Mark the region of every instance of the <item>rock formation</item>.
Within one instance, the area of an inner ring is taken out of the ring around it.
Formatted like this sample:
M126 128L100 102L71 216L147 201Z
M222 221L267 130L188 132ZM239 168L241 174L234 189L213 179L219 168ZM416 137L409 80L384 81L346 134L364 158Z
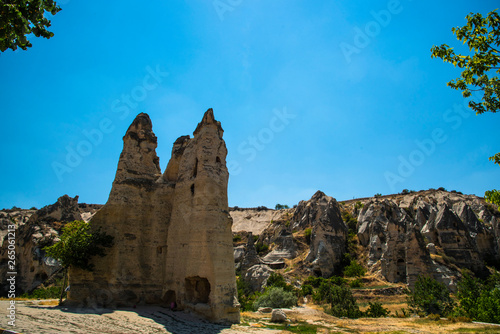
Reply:
M322 192L318 190L309 201L301 201L298 205L296 209L291 222L292 228L297 229L312 228L310 248L305 260L312 272L319 276L328 277L333 275L341 261L346 250L346 242L348 231L347 227L342 219L339 206L337 202L334 198L327 196Z
M378 273L391 282L403 282L413 285L418 275L427 274L453 287L459 275L458 268L466 268L481 276L487 273L486 264L498 266L500 257L499 249L500 239L496 227L500 219L500 213L476 197L441 191L430 190L411 194L396 196L390 199L371 199L365 202L358 216L358 236L360 243L368 252L368 268L374 273Z
M68 299L70 303L106 306L157 304L192 310L215 322L239 323L239 307L235 279L231 228L232 222L228 211L227 192L228 172L225 161L227 152L220 123L214 119L213 110L209 109L194 131L194 138L184 136L177 139L173 146L171 158L162 176L156 151L157 139L152 130L152 124L148 114L140 113L130 126L123 138L124 144L110 195L106 205L92 218L92 225L114 237L114 246L107 250L106 257L93 259L94 269L91 273L76 269L70 271L71 288Z
M37 211L31 210L24 212L13 212L7 213L3 212L1 216L8 216L3 219L12 219L11 224L13 223L16 227L15 233L16 259L16 269L18 278L16 282L17 292L17 296L24 292L29 292L37 287L61 268L57 261L49 257L47 257L43 248L51 245L58 240L59 233L64 225L69 222L76 220L84 220L92 216L99 206L87 205L80 206L78 203L78 196L71 198L67 194L58 199L56 203L44 207ZM8 271L7 266L8 261L7 254L7 239L5 239L0 253L0 276L2 284L6 282L4 278ZM0 293L4 294L7 286L3 284Z

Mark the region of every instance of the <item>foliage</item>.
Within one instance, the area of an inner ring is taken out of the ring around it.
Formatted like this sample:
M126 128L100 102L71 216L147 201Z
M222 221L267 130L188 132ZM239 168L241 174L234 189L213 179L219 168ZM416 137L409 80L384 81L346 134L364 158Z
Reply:
M373 303L369 302L369 307L365 312L365 316L375 318L380 317L384 317L389 316L390 312L388 309L384 308L380 302L375 302Z
M20 296L21 298L34 299L52 299L59 298L59 297L61 293L61 287L55 286L51 286L53 287L44 288L40 288L36 289L30 293L24 293Z
M348 228L349 234L353 234L352 233L356 234L357 232L357 223L358 223L357 219L352 216L348 211L343 211L342 214L342 218L343 220L346 224Z
M437 57L462 69L460 77L448 82L447 85L453 89L461 90L464 98L470 98L473 90L482 92L482 96L479 102L473 100L469 101L469 105L477 114L481 114L485 112L491 112L496 113L500 107L500 81L498 77L500 73L500 51L498 47L500 44L500 15L494 10L484 17L479 13L471 13L466 17L467 21L466 25L462 27L452 28L452 32L455 34L457 39L468 46L471 55L466 55L456 54L452 48L445 44L431 47L432 54L431 58ZM496 163L500 165L500 152L489 158Z
M291 285L287 283L282 275L278 273L272 272L269 277L266 283L267 287L279 287L288 292L294 292L295 288Z
M477 321L495 323L500 323L500 275L498 272L490 276L487 281L482 282L476 278L469 271L464 271L461 280L458 285L458 291L457 296L459 304L454 313L459 316L465 316Z
M380 193L378 193L373 196L376 198L378 198L382 196Z
M286 291L280 287L270 287L260 296L257 299L253 304L254 311L261 307L284 308L291 307L297 305L297 297L291 292Z
M306 228L308 229L305 229L304 233L307 244L310 244L311 242L312 229L310 228Z
M350 264L344 268L344 276L351 277L359 277L364 275L366 271L356 260L351 260Z
M111 247L113 242L113 237L106 234L99 229L95 231L91 232L91 228L90 224L83 221L74 221L65 225L62 229L62 233L58 242L53 245L44 248L48 256L59 260L64 268L72 267L76 267L87 270L92 270L93 265L89 263L90 258L97 255L101 256L105 255L104 247Z
M263 255L265 253L269 250L269 246L268 245L261 242L257 242L259 243L255 244L255 248L257 252L259 255Z
M32 33L37 37L50 38L54 36L53 32L48 32L47 28L51 26L51 21L45 17L46 12L54 15L62 9L52 0L9 0L9 1L0 1L0 51L4 52L8 49L16 50L19 47L25 50L32 45L26 36Z
M233 242L238 242L242 240L242 239L241 235L237 234L233 236Z
M355 204L355 209L359 209L363 208L364 205L363 204L361 201L357 201Z
M314 293L314 289L312 285L308 284L302 284L301 289L301 295L304 296L312 295Z
M432 278L425 276L419 276L413 289L407 292L407 301L408 305L413 312L419 313L423 313L427 315L432 314L447 315L453 308L453 301L448 290L444 284L439 282Z
M276 204L275 209L276 210L289 209L289 206L288 205Z
M257 298L261 295L260 292L253 292L251 288L242 278L238 276L236 280L237 286L238 295L238 299L242 311L253 311L253 304Z
M362 313L356 303L356 299L353 297L351 289L347 286L343 285L340 286L336 285L330 285L329 288L328 295L326 296L326 300L331 306L327 309L327 313L337 317L341 317L356 318L360 317Z
M306 322L299 322L298 324L291 326L288 324L266 324L266 327L270 329L281 330L283 331L279 333L287 333L292 332L290 333L312 334L316 334L319 326L314 324L310 324Z
M402 189L404 190L400 193L403 194L408 194L411 192L407 189Z
M447 83L450 88L462 91L462 95L466 98L470 97L472 91L478 90L483 92L482 102L469 101L469 105L477 114L481 114L485 112L497 112L500 106L499 100L500 86L500 82L497 76L490 76L494 73L500 73L500 69L498 66L500 60L498 47L500 43L500 15L494 10L484 17L479 13L471 13L466 17L467 21L466 25L462 27L452 28L452 32L456 35L457 39L467 45L472 55L466 55L456 54L452 48L445 44L432 47L432 58L436 57L440 58L445 62L451 63L456 67L463 69L460 77ZM490 70L496 70L492 74Z
M493 189L493 190L485 192L485 198L487 202L497 205L500 209L500 191Z
M352 288L358 288L362 287L362 283L360 279L355 279L350 282L349 281L349 286Z

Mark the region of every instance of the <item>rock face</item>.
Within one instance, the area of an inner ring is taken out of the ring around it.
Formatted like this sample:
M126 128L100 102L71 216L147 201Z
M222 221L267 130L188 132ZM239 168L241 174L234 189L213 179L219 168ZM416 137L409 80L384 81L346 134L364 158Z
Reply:
M130 126L123 138L124 143L112 189L107 204L92 218L92 225L114 237L114 244L105 257L92 259L95 266L93 273L74 269L70 273L71 288L68 299L73 304L95 304L103 306L150 304L163 304L169 306L175 302L178 308L192 310L215 322L239 323L239 307L235 279L231 229L232 221L228 213L227 191L228 172L225 159L227 152L220 123L214 119L213 111L209 108L194 132L194 138L183 136L176 140L173 146L171 158L162 176L156 151L157 139L152 130L152 124L148 115L143 113L139 114Z
M305 261L316 275L326 277L333 275L337 267L340 263L346 250L346 242L348 231L347 227L342 219L338 203L334 198L327 196L323 192L317 191L309 201L301 201L298 205L292 219L292 228L301 229L312 228L310 249L306 257Z
M459 275L458 268L468 268L480 276L486 275L486 264L498 265L500 256L499 250L500 240L496 227L500 219L500 214L477 197L439 191L430 190L387 199L372 199L367 201L358 216L358 237L361 245L365 247L368 253L367 265L370 271L380 274L390 282L403 282L413 285L419 275L425 274L430 275L447 284L454 286Z
M10 212L5 219L9 219L15 228L16 265L17 277L16 283L17 287L17 296L23 292L28 292L37 287L61 268L57 261L46 256L43 247L51 245L58 240L58 236L63 226L67 223L76 220L83 220L91 216L97 210L98 206L86 206L81 207L78 203L78 196L71 198L67 194L58 199L56 203L44 207L37 211L31 210L27 212ZM7 274L8 256L8 236L5 236L0 254L0 276L2 284L7 281L4 279ZM6 285L2 285L0 293L5 294Z

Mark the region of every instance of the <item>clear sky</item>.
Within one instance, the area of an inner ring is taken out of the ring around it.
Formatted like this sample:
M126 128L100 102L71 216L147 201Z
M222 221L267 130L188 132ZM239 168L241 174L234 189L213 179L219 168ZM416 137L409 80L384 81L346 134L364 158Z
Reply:
M80 202L105 204L112 185L125 131L139 112L150 114L158 141L157 155L163 172L170 157L172 145L177 137L192 133L206 110L211 107L225 130L224 136L229 152L229 205L244 207L263 205L273 208L276 203L293 205L321 190L339 200L439 187L482 196L486 190L500 189L500 167L488 161L488 157L500 151L500 114L475 115L467 106L460 93L447 87L446 82L458 76L460 71L438 59L431 59L430 47L444 43L463 49L452 34L451 28L465 24L465 16L471 12L487 13L500 6L498 1L331 1L261 0L115 1L92 2L73 0L59 2L63 10L52 18L53 39L32 39L33 47L25 51L6 51L0 55L1 133L0 208L42 206L53 203L60 195L80 196Z

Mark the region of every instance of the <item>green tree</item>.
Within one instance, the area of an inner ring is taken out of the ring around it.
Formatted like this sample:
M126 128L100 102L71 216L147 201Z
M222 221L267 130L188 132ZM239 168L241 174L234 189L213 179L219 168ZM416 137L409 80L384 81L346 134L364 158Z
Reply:
M73 267L91 271L94 267L89 261L92 257L97 255L101 256L105 256L105 247L111 247L113 243L113 237L106 234L99 229L92 232L90 224L83 221L74 221L65 225L62 229L62 233L58 242L53 245L44 248L48 256L57 259L67 273L68 268ZM60 301L61 303L66 283L67 275L64 275L65 279L62 288Z
M344 268L344 276L349 277L359 277L363 276L366 272L366 270L355 260L351 260L350 264Z
M462 315L464 315L471 319L477 319L478 311L478 296L483 288L480 283L469 270L463 270L462 277L458 284L458 291L457 295L458 301L457 311Z
M292 307L297 304L297 297L291 292L286 291L280 287L272 287L267 289L265 293L260 296L253 304L254 310L256 310L260 307L285 308Z
M361 316L362 312L360 311L355 299L350 288L344 285L330 285L327 300L329 302L330 306L327 312L334 316L339 317L357 318Z
M485 198L487 202L497 205L500 209L500 191L493 189L493 190L485 192Z
M450 88L462 91L462 95L466 98L471 97L471 91L481 91L483 95L480 102L472 100L468 104L478 115L487 112L497 112L500 106L499 98L500 90L500 82L498 76L500 69L498 65L500 61L499 51L500 39L500 15L494 10L484 17L479 13L471 13L466 17L467 21L466 25L462 27L452 28L452 32L455 34L457 39L467 45L471 54L463 55L455 53L452 47L445 44L431 47L432 54L432 58L437 57L462 69L463 69L460 77L447 83Z
M439 282L432 278L424 276L419 276L413 289L408 291L407 302L410 309L417 313L424 313L427 315L432 314L447 315L453 308L453 301L448 290L444 284Z
M15 50L19 47L24 50L33 46L26 36L32 33L37 37L43 37L49 39L55 35L46 29L51 26L51 21L45 17L45 11L54 15L62 9L52 0L0 0L0 51L4 52L5 50L10 49Z
M275 209L275 210L288 209L289 209L289 206L285 204L285 205L280 204L276 204Z

